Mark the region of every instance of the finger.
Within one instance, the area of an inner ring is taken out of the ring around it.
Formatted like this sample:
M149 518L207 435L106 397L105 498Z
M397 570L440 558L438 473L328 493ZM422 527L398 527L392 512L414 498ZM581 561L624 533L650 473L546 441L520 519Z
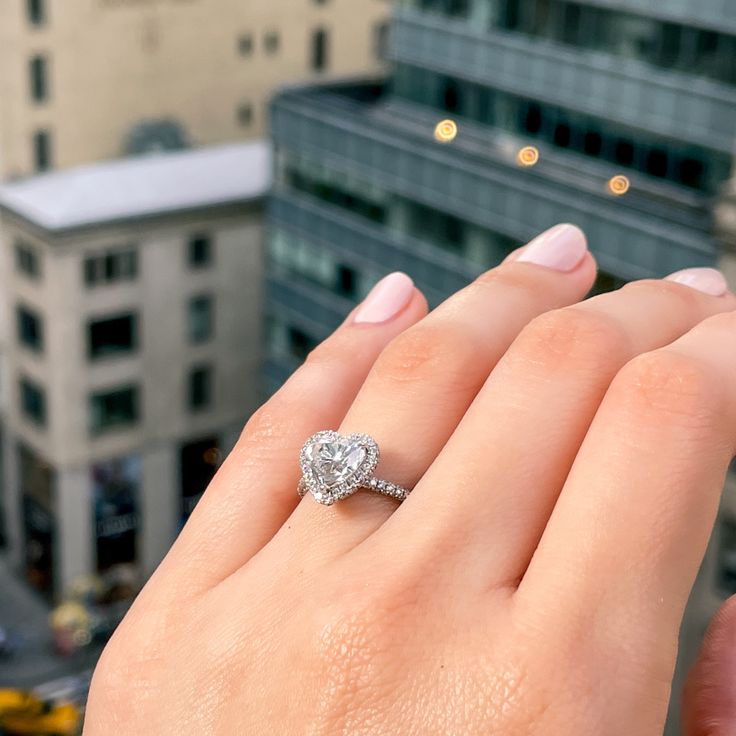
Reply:
M519 591L519 600L533 601L536 607L552 606L574 630L595 632L600 646L625 647L632 672L643 671L662 682L671 680L683 610L710 537L726 472L733 454L736 431L736 313L732 312L709 318L669 346L634 359L616 376L588 432Z
M186 575L188 587L206 587L220 580L242 565L268 541L292 511L298 500L296 489L299 476L297 458L304 439L320 429L338 426L378 355L391 339L426 315L426 300L414 287L409 277L403 274L393 274L377 284L362 306L355 310L341 327L312 353L304 364L287 382L248 422L238 442L207 490L162 566L162 571L178 569Z
M581 231L570 224L551 229L527 247L517 259L487 273L439 307L429 317L393 341L378 360L342 424L341 433L367 433L376 439L382 453L377 475L411 489L434 460L494 366L524 325L543 311L576 301L587 293L594 279L595 266ZM394 501L372 493L359 493L326 509L309 498L296 512L290 525L306 536L321 539L319 554L331 556L354 546L376 529L397 508Z
M683 696L683 736L732 736L736 731L736 595L725 603L713 619L707 631L697 660L688 677Z
M694 276L700 276L699 288L723 294L717 297L678 283L655 281L635 282L622 289L557 311L546 313L527 326L494 371L450 441L423 480L419 492L387 526L381 537L405 540L410 534L413 548L431 550L441 544L463 558L462 569L481 586L516 584L528 565L587 430L613 377L633 356L669 344L709 315L736 308L736 297L726 293L726 282L718 272L700 270L672 276L691 283ZM452 553L444 556L448 566L457 564ZM462 537L463 545L452 543Z

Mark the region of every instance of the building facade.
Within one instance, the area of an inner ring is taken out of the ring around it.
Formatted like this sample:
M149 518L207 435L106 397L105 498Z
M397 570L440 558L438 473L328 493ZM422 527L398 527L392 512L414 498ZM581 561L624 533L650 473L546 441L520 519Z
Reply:
M685 267L718 265L720 255L713 225L713 201L730 174L736 140L736 6L729 0L681 0L657 4L642 0L406 0L398 5L390 31L389 56L394 65L389 79L363 83L308 85L282 92L272 106L272 134L275 146L276 178L269 214L267 283L268 343L264 373L267 389L274 390L376 279L394 268L408 271L434 304L537 233L559 222L575 222L585 230L602 270L597 289L609 289L633 279L662 276ZM683 631L683 669L688 665L715 604L736 587L735 557L736 524L720 523Z
M115 158L126 153L220 143L263 136L266 124L266 103L274 88L286 82L323 74L365 72L378 67L388 5L387 0L216 0L0 0L0 179L26 176L40 170Z
M276 148L276 189L270 205L270 264L268 281L272 344L266 373L271 387L278 385L308 348L327 333L368 284L392 267L409 270L434 303L538 232L562 220L583 226L603 271L600 289L638 278L657 276L688 266L714 265L718 257L712 222L712 199L730 173L736 126L736 8L725 0L669 3L655 10L639 0L408 0L399 6L392 25L389 54L394 66L390 79L362 84L309 85L288 90L277 97L272 109L272 132ZM457 135L439 125L444 118L457 125Z
M270 149L263 141L100 164L45 175L1 187L2 227L0 234L1 310L6 331L2 375L7 394L3 434L4 500L10 558L35 586L50 596L61 593L76 576L127 566L143 581L159 562L259 400L263 201L271 176Z

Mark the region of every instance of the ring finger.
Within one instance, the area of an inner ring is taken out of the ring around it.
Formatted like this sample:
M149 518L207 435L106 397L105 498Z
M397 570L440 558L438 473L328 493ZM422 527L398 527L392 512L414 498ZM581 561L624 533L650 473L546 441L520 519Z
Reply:
M366 433L375 438L382 452L377 475L411 489L437 456L493 368L521 330L532 319L544 311L579 301L589 290L595 277L595 265L582 232L572 225L560 225L538 237L512 260L489 272L444 303L424 320L394 340L379 358L340 427L340 434ZM356 545L378 527L395 508L395 501L373 493L359 493L328 508L320 506L310 498L301 504L282 533L316 536L320 539L319 551L329 557Z

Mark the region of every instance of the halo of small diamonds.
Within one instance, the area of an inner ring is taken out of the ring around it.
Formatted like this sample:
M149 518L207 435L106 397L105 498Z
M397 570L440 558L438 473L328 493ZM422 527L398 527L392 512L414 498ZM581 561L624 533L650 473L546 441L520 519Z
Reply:
M304 496L309 491L319 504L330 505L353 494L362 487L402 501L408 496L409 491L395 484L376 479L373 474L378 464L380 456L379 448L375 440L367 434L356 434L344 436L332 430L324 430L310 437L300 451L300 465L302 472L302 478L299 484L299 495Z

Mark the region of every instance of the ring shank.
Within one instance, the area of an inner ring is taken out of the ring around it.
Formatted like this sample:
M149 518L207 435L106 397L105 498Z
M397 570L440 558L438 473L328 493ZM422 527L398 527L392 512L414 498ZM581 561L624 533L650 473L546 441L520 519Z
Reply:
M361 486L361 488L378 493L402 502L408 497L411 491L396 484L373 477L368 482ZM309 492L303 478L299 481L298 492L299 496L303 498Z

